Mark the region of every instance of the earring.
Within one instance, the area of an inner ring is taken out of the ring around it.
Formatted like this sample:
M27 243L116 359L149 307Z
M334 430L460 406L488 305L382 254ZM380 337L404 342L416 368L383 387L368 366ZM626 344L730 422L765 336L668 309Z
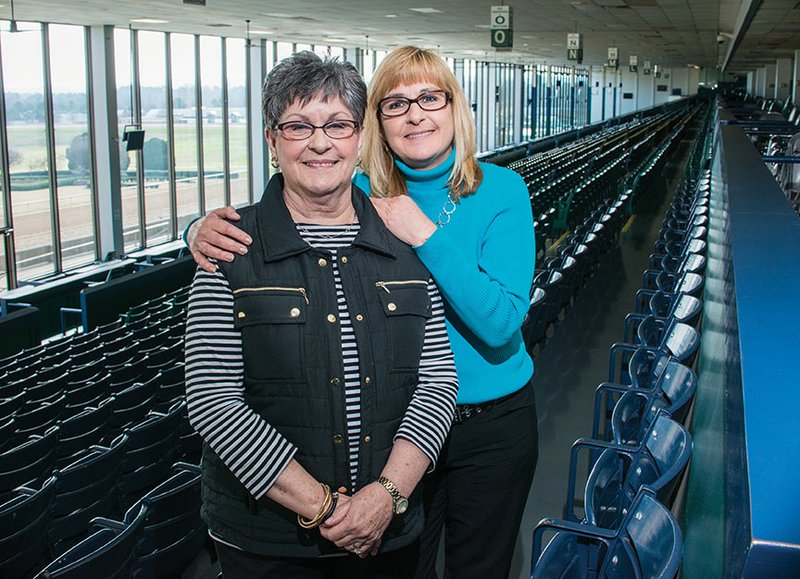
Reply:
M272 157L271 161L270 162L271 166L275 169L279 169L280 166L279 163L278 159L276 157Z
M360 169L362 169L362 157L359 155L357 159L356 167L357 167Z

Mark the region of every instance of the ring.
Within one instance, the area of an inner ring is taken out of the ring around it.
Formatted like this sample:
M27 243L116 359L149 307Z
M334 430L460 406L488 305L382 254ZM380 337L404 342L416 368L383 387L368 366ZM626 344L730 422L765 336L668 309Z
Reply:
M353 552L358 555L359 555L363 552L362 551L361 547L355 546L353 548Z

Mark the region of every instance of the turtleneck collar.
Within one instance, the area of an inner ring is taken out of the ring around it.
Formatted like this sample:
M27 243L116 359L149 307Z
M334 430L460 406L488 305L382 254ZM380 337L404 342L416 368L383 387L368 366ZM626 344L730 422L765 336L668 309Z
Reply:
M394 157L395 163L403 175L407 182L430 182L443 180L445 182L447 181L454 165L455 159L455 147L453 147L447 158L439 165L431 169L425 170L417 170L412 168L396 157Z

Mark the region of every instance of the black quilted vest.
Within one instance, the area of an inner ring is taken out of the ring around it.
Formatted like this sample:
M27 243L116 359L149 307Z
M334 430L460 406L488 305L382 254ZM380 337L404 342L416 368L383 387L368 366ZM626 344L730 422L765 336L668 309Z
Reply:
M260 202L239 211L242 220L236 224L254 238L247 255L220 265L234 293L234 324L242 332L246 402L299 449L294 458L319 481L329 484L333 489L350 488L343 369L338 309L330 253L310 247L298 233L283 200L283 179L280 173L271 179ZM340 275L359 352L362 393L361 402L362 424L356 490L378 478L391 450L394 437L417 384L425 322L432 313L426 286L430 275L411 248L388 232L364 193L354 186L352 197L361 227L352 246L338 250ZM256 501L208 446L203 453L203 514L211 530L223 539L252 553L270 556L313 557L339 550L316 530L306 531L297 526L295 513L266 498ZM422 521L419 492L413 493L408 513L394 518L384 537L381 550L387 552L410 544L421 533Z

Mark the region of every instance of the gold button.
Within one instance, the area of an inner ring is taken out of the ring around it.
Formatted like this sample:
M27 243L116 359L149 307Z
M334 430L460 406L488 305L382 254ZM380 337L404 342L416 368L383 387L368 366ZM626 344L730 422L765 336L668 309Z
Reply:
M324 267L327 265L327 261L323 258L318 259L318 263L320 267Z
M246 316L245 312L240 311L239 313L238 311L237 317L240 319L245 318Z
M364 381L366 384L370 384L371 383L371 379L368 375L367 377L365 377Z
M397 308L396 304L393 302L391 302L387 304L387 309L390 311L395 311Z
M343 494L347 493L348 492L348 488L346 486L342 485L337 489L338 493Z
M355 317L357 321L363 321L363 315L359 314L358 313Z
M367 443L371 442L371 437L370 435L366 435L363 440L364 440L365 443Z
M290 316L293 317L298 317L300 314L300 309L295 307L290 310Z
M340 379L337 377L335 377L330 380L330 385L333 386L339 386L341 383Z
M343 256L341 259L341 262L346 264L347 262L348 264L348 260L347 256Z
M341 434L335 434L333 437L333 442L336 444L340 444L343 442L344 438Z
M328 314L327 317L327 321L331 323L335 323L336 321L336 316L332 314Z

